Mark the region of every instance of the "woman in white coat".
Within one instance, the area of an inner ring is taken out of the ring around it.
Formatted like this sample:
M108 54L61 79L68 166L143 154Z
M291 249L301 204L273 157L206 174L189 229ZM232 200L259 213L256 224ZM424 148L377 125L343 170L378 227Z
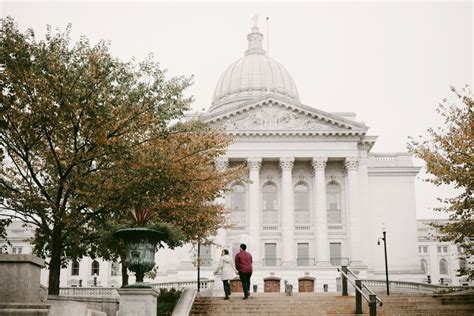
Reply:
M231 256L230 257L229 252L227 249L223 249L222 252L220 261L218 266L214 274L218 274L221 270L221 278L223 283L225 295L225 300L228 300L231 292L230 287L229 280L233 278L233 276L238 272L235 268L234 263Z

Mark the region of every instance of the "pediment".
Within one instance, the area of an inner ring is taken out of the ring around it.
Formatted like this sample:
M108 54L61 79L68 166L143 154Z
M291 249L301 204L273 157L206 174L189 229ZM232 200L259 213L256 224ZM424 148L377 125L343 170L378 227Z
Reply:
M363 124L348 120L333 114L325 112L300 104L290 104L274 98L268 98L266 99L252 102L234 109L208 116L204 116L203 119L212 125L223 128L229 133L265 133L269 132L274 133L279 133L283 132L287 133L334 134L365 134L368 128Z

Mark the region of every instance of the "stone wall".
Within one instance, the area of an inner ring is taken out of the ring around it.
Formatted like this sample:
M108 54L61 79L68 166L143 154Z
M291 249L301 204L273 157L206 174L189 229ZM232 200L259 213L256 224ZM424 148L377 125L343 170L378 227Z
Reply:
M33 255L25 254L0 254L0 302L7 302L40 303L41 297L40 277L41 269L44 265L44 260L41 259Z
M119 309L119 298L102 297L87 297L69 296L65 296L49 295L48 299L48 303L54 304L56 302L76 302L85 304L95 310L103 312L107 314L107 316L116 316L117 312Z

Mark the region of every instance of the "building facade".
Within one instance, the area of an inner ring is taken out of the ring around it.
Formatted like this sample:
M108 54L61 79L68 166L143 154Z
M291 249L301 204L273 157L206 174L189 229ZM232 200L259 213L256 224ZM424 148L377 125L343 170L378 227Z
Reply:
M393 279L420 281L425 278L420 265L415 204L414 180L420 168L413 166L411 155L407 153L376 153L370 152L378 137L367 135L368 126L357 120L355 113L331 113L319 110L316 105L308 106L301 102L293 79L283 66L268 55L262 48L263 36L255 24L247 37L248 49L241 58L229 66L219 78L209 111L195 115L213 126L223 128L235 141L216 163L220 169L239 164L247 164L249 171L247 181L231 183L232 192L220 201L230 210L228 216L229 229L221 229L217 236L213 236L213 245L201 247L202 277L212 279L222 248L227 248L235 255L241 243L246 243L255 260L252 281L261 292L265 289L265 280L284 280L296 285L303 280L308 282L310 291L336 291L338 275L336 268L345 263L360 271L360 277L383 279L385 275L383 246L376 245L385 226L387 233L387 246L389 250L389 269ZM67 268L61 275L61 286L120 286L120 268L118 264L85 258ZM187 245L176 250L162 249L156 255L158 270L156 282L195 280L196 246ZM295 290L309 290L304 286Z

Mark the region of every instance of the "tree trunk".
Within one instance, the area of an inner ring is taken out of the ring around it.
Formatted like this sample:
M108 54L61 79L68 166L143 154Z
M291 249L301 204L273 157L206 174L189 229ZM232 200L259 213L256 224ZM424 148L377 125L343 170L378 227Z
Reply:
M53 233L54 236L52 242L52 248L50 261L49 266L49 274L48 293L51 295L59 295L60 280L61 264L61 253L62 247L60 239L60 234Z
M128 268L126 264L125 263L125 256L124 254L120 254L121 261L122 275L122 287L124 287L128 285L128 281L129 277L127 268Z

